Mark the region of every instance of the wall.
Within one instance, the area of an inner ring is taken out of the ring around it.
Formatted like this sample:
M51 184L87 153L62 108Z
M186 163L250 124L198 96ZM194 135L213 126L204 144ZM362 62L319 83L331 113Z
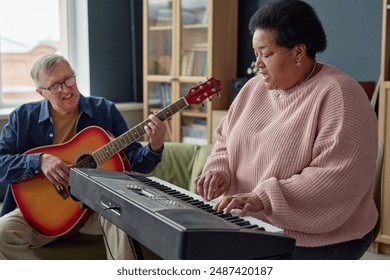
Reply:
M90 67L90 85L91 95L102 96L106 97L115 102L140 102L142 97L142 1L117 0L113 1L101 0L88 0L88 7L89 43Z
M356 80L361 81L365 81L369 80L378 81L380 73L382 18L382 14L383 0L329 0L325 1L319 0L308 0L307 2L314 6L320 18L323 22L328 38L328 47L326 51L318 57L319 60L334 65L350 75Z
M328 48L321 54L317 57L318 60L335 66L348 74L357 81L377 81L379 77L380 73L381 37L382 23L382 0L329 0L325 1L321 0L307 0L308 3L313 6L323 24L328 40ZM238 62L237 77L247 77L246 69L254 59L251 38L249 34L248 27L250 16L255 12L257 8L267 2L267 0L239 0L239 31Z

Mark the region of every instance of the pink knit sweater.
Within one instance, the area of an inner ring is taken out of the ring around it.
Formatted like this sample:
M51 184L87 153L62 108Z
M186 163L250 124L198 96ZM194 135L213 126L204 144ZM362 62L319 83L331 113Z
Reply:
M253 77L243 88L232 104L227 115L216 130L216 143L203 171L218 170L229 174L231 183L227 194L254 192L260 197L265 207L263 211L250 214L257 218L284 229L286 234L295 238L297 246L314 247L332 244L360 238L369 232L375 225L378 215L373 199L373 181L377 151L377 120L364 91L357 83L340 71L326 64L321 71L312 78L290 91L267 90L260 76Z

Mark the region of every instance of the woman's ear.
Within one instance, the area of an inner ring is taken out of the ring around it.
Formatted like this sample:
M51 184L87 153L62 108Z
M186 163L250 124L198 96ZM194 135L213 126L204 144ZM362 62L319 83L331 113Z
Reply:
M306 54L306 45L302 43L297 45L293 48L294 56L295 54L295 59L297 63L301 62L301 61Z

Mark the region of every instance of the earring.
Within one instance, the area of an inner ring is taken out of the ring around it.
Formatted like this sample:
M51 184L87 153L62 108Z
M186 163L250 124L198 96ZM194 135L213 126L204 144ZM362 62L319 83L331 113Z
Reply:
M299 61L296 62L296 67L299 68L301 67L301 62Z

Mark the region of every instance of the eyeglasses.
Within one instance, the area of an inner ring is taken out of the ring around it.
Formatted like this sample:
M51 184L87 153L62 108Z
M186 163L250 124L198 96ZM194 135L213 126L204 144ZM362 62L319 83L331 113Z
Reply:
M39 89L50 90L52 94L56 94L62 92L63 90L63 86L64 84L68 87L74 86L76 83L76 76L74 75L65 80L61 83L56 83L46 88L42 87Z

